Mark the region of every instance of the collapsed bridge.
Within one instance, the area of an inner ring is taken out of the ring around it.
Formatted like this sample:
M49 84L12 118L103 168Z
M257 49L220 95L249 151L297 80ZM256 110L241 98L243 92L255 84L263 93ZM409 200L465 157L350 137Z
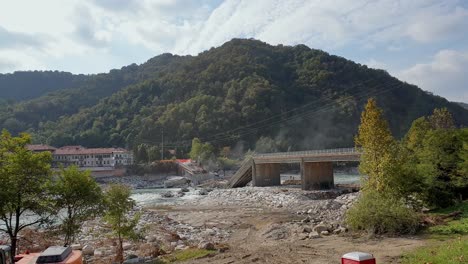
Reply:
M281 185L280 170L280 164L285 163L299 163L300 167L301 185L303 190L314 190L329 189L334 187L333 166L333 162L356 161L360 161L361 152L354 148L343 148L339 149L330 149L292 152L271 153L265 154L256 154L244 161L238 171L232 177L229 183L229 187L233 188L246 186L251 181L254 186L272 186Z

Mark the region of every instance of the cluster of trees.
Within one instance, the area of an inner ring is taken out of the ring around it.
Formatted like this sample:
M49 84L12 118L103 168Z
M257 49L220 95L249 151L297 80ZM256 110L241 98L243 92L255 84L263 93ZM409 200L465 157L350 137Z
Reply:
M206 168L212 170L222 170L225 174L225 171L234 168L238 163L233 154L230 147L228 146L223 147L217 151L215 149L210 143L204 143L198 138L194 138L192 141L192 146L189 154L191 159L202 165Z
M14 132L27 131L33 133L36 141L53 145L118 146L133 148L144 143L155 146L161 146L161 131L165 131L165 142L178 147L188 153L193 138L199 138L204 142L209 142L216 149L226 146L234 146L240 141L245 142L246 148L254 149L256 142L260 137L269 138L279 143L274 145L279 151L323 148L346 147L353 144L353 135L359 123L359 115L369 95L385 99L380 102L388 118L391 131L399 137L403 136L415 118L429 114L435 108L447 107L453 114L458 124L468 125L468 111L439 97L428 94L416 87L399 81L384 71L371 69L348 60L300 45L294 46L272 46L256 40L234 39L217 48L211 49L196 56L177 56L166 54L156 57L141 65L132 65L108 73L93 76L76 88L63 90L11 106L5 111L0 111L0 126ZM154 155L157 149L150 149L146 155Z
M361 122L355 145L363 150L359 169L364 176L362 182L363 196L347 214L347 222L356 229L365 229L374 233L408 233L416 231L419 220L415 212L424 205L431 208L440 207L446 207L468 197L468 157L467 153L468 141L468 128L456 128L451 113L445 108L435 110L431 116L416 119L403 139L397 141L391 134L388 123L383 117L382 110L378 108L375 99L370 99L367 104L361 116Z
M70 245L80 231L83 221L102 215L115 232L119 243L116 259L119 263L123 263L122 241L124 237L135 237L134 228L138 221L138 215L130 218L127 214L134 207L134 202L130 197L130 188L120 185L112 185L107 191L103 192L100 187L94 180L87 171L82 171L74 166L62 169L58 175L53 175L50 167L52 155L48 152L35 153L28 150L26 146L31 142L31 137L27 134L22 134L16 138L6 131L3 131L0 137L0 231L7 233L10 237L13 256L17 248L18 234L27 227L45 225L56 228L63 234L65 245Z

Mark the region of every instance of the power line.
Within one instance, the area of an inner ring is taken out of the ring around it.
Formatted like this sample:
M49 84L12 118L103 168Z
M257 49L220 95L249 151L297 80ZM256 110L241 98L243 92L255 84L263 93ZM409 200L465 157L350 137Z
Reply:
M306 118L331 109L336 105L336 101L332 101L327 104L323 105L318 108L310 109L283 119L268 123L258 127L251 127L253 126L272 119L276 117L280 117L292 112L309 107L313 105L327 100L331 100L334 96L329 96L314 101L287 111L272 117L267 118L247 125L242 127L218 133L210 137L203 138L203 142L214 143L228 142L234 140L238 140L243 137L255 133L260 129L295 120L299 118ZM378 92L372 94L367 91L358 92L354 94L348 94L349 96L353 96L355 100L360 100L366 97L374 96L380 94L390 91L391 89L400 85L398 82L393 85L388 85L392 81L388 81ZM177 141L169 144L173 146L184 147L190 146L192 140L186 140L182 141ZM227 135L229 134L242 129L246 130L235 135ZM148 140L141 140L141 142L145 141L149 143L155 143L154 141ZM361 84L351 87L354 88L363 84ZM351 90L350 86L345 90Z

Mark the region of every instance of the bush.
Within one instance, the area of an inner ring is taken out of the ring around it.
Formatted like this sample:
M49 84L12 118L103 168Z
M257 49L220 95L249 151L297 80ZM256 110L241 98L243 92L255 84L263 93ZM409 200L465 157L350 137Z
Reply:
M350 228L356 230L364 230L372 234L382 234L386 233L391 234L411 234L417 231L419 224L419 217L412 209L407 207L402 200L378 193L373 190L363 194L363 195L347 213L346 216L346 221Z

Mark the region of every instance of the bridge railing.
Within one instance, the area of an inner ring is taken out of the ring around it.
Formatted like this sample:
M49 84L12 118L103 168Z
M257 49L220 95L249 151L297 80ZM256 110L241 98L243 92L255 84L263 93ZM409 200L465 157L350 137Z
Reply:
M312 150L304 151L286 152L268 153L260 154L256 154L255 153L254 158L262 158L281 157L302 156L314 155L329 154L359 154L362 152L361 151L355 148L338 148L336 149L332 149Z

